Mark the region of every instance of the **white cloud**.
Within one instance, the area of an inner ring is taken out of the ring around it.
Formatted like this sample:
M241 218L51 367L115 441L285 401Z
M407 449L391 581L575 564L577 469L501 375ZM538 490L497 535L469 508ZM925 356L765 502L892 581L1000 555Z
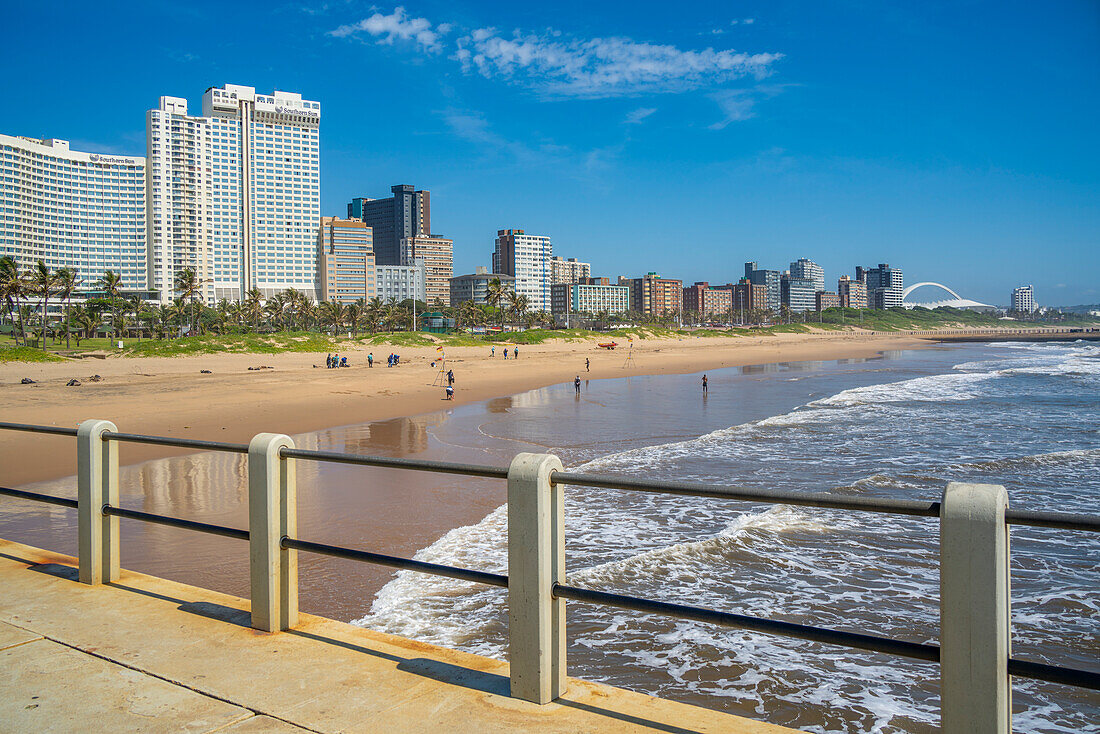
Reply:
M376 38L380 44L392 44L398 41L411 41L428 51L441 51L441 38L451 30L452 26L446 23L440 24L433 29L431 22L422 17L410 18L403 7L398 6L388 16L378 12L356 23L343 25L329 32L332 37L343 38L364 33Z
M739 24L750 25L755 22L755 18L746 18L744 19L735 19L730 22L730 26L735 26Z
M748 75L763 79L783 54L771 53L750 54L731 50L683 50L671 45L652 44L619 37L584 39L570 37L553 31L542 34L523 34L517 31L507 38L492 28L482 28L460 38L455 56L466 71L475 70L488 78L499 77L524 83L555 95L592 98L629 95L645 92L683 91L724 82Z
M773 97L781 93L789 84L758 84L751 88L722 90L709 96L717 103L723 114L723 119L708 126L712 130L722 130L731 123L746 120L755 116L755 106L759 101Z
M656 108L637 108L627 114L624 122L628 124L640 124L645 119L656 112Z

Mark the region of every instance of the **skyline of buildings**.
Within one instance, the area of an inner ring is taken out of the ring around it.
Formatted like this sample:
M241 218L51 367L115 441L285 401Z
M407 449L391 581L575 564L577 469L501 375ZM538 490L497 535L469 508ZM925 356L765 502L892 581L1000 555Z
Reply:
M156 295L162 303L172 299L176 274L193 267L205 301L238 300L255 287L265 299L291 287L316 300L336 299L345 302L383 292L424 294L423 301L451 303L454 255L454 240L431 233L431 192L406 184L392 185L388 198L355 197L347 206L348 220L320 216L319 103L290 92L257 93L253 87L227 84L204 91L201 116L190 115L185 98L165 96L146 115L146 157L106 156L69 150L67 141L0 135L3 151L0 208L0 254L12 254L24 267L41 258L50 267L76 267L86 284L108 269L121 273L126 291ZM617 279L629 292L630 309L644 313L664 314L686 310L717 314L737 302L776 311L783 305L797 312L817 308L819 303L886 308L902 305L903 272L884 263L875 268L857 267L855 281L843 275L835 293L825 291L825 270L809 258L799 258L785 271L759 269L756 262L745 262L745 280L763 291L748 289L737 296L737 284L711 286L702 281L683 289L682 281L656 275ZM513 277L516 292L527 296L530 311L553 310L552 285L612 286L591 278L591 263L554 255L550 236L526 234L522 229L497 230L492 272ZM595 301L571 290L570 303ZM384 290L377 268L387 267ZM363 226L332 226L353 219Z

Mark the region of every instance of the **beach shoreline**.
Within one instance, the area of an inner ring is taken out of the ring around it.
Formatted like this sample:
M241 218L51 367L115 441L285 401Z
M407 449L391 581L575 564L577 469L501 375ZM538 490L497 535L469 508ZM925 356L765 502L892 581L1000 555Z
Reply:
M598 348L594 342L554 342L520 346L519 359L503 360L503 343L491 358L489 346L446 348L447 367L456 373L455 401L445 401L443 387L437 383L439 351L431 347L398 347L400 366L386 367L387 350L362 347L342 352L352 367L325 370L325 353L221 354L167 358L112 358L60 363L7 363L0 366L0 390L4 421L70 427L90 417L112 420L123 432L244 443L260 432L299 434L340 426L411 416L568 382L576 376L592 380L663 374L686 374L721 368L772 363L872 357L884 351L933 346L935 339L881 333L825 332L737 338L711 337L635 340L631 365L624 345L613 351ZM7 487L71 476L75 473L75 454L69 438L0 430L0 459ZM193 452L161 446L126 445L121 448L121 464L129 465ZM374 368L367 368L367 353L374 351ZM32 385L19 384L24 376L37 381ZM72 378L82 381L80 387L65 385ZM591 360L591 371L585 371L585 359Z

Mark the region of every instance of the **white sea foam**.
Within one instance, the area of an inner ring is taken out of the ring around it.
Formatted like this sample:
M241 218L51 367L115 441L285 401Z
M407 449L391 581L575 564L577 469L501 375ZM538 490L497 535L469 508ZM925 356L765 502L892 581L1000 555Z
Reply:
M871 385L845 390L835 395L810 402L809 406L847 407L899 402L940 402L969 400L979 396L978 385L999 376L997 372L964 372L927 376L890 383Z
M1100 462L1100 447L1090 449L1079 449L1016 457L1010 457L981 461L957 463L948 468L955 469L968 469L997 470L1041 466L1050 466L1068 464L1086 463L1090 464Z

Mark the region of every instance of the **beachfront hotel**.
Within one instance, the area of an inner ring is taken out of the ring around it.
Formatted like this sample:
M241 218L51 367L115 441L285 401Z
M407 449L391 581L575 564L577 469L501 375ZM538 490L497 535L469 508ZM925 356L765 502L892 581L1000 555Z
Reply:
M630 288L631 310L648 315L662 315L679 313L683 306L683 293L682 280L663 278L655 272L651 272L640 278L627 278L619 276L618 285L624 285Z
M493 272L504 273L515 277L515 293L528 297L528 309L533 312L551 310L551 273L552 245L549 236L531 235L520 229L498 230L492 260Z
M450 281L453 275L453 241L436 235L424 234L401 240L401 265L407 266L422 262L425 269L425 300L432 304L441 303L445 306L451 305L450 290Z
M398 303L411 299L422 302L427 303L426 279L427 271L424 261L418 259L408 265L375 265L376 295L384 302L394 301Z
M583 282L584 279L591 277L591 267L589 263L581 262L574 258L552 257L551 262L551 284L571 284Z
M318 233L317 269L318 274L317 289L320 300L344 304L353 303L361 299L369 300L376 295L376 277L371 228L357 220L344 220L333 217L323 217Z
M865 283L868 296L868 305L875 309L884 309L902 306L904 284L902 271L884 263L875 268L856 267L857 280Z
M727 287L711 287L708 282L696 282L692 286L683 288L683 307L685 312L694 312L704 317L713 316L724 316L730 312L732 305L732 285Z
M175 275L185 267L193 268L204 285L204 299L211 304L223 298L238 300L250 289L258 289L265 298L292 287L317 299L317 224L320 219L320 184L318 141L320 103L302 99L300 94L277 91L270 95L257 94L254 88L230 84L204 92L202 116L189 116L186 99L161 96L158 108L147 113L149 281L164 302L172 299Z
M122 275L123 289L138 292L148 290L145 171L145 157L106 155L71 150L67 140L0 135L0 256L13 256L21 270L33 266L41 259L51 271L62 267L75 269L84 291L108 269Z

